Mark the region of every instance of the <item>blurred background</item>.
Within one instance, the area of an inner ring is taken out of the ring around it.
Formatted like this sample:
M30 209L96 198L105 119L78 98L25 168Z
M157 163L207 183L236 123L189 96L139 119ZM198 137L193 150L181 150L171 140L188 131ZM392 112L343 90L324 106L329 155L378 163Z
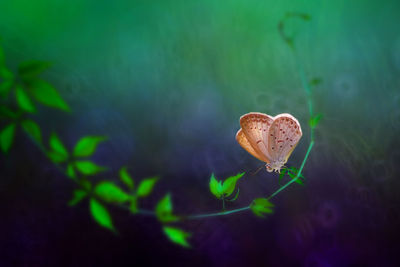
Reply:
M396 0L278 1L265 0L193 1L98 1L2 0L0 4L0 34L9 67L15 71L19 62L31 59L50 61L54 65L42 76L56 87L73 111L69 114L43 108L34 116L47 135L55 130L70 148L83 135L108 135L109 141L100 146L94 157L97 163L111 168L97 179L117 179L117 170L126 164L136 180L156 174L162 177L153 194L141 204L151 209L166 192L171 192L176 213L188 214L218 211L221 205L208 190L209 177L213 171L220 180L242 171L250 172L263 165L236 144L235 137L241 115L254 110L273 115L287 112L299 119L303 129L303 136L287 165L299 167L309 142L307 101L291 51L280 37L277 25L286 12L309 13L312 21L290 20L286 28L295 38L295 43L308 78L319 78L323 81L313 92L314 110L324 116L316 131L316 143L304 170L305 186L295 184L273 199L276 209L274 214L263 220L255 217L251 212L182 223L181 228L193 233L191 250L168 243L156 219L132 215L117 209L111 210L120 236L99 227L90 216L86 201L73 208L66 205L75 187L20 133L9 156L0 155L1 266L104 266L108 265L245 266L398 266L400 211L399 183L400 141L400 2ZM253 198L266 196L278 188L278 176L263 170L254 176L247 175L239 181L240 197L229 208L245 207Z

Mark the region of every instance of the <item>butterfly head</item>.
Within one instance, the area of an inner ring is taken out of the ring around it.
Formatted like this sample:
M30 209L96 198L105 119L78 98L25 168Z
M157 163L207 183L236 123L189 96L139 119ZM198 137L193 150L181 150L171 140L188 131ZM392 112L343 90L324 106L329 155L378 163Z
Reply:
M278 161L274 161L270 163L267 163L266 166L266 170L269 172L274 172L272 171L279 173L280 173L281 168L285 166L283 165L287 162L284 160L276 160Z

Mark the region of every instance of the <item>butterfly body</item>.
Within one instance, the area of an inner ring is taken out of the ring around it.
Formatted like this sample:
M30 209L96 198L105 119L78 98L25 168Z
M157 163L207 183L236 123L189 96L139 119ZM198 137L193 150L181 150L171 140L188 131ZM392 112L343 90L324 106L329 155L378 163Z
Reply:
M302 133L300 125L296 118L287 113L280 114L274 117L268 115L263 113L251 112L240 117L240 128L236 135L236 139L243 148L253 156L266 163L266 168L268 172L280 172L281 169L287 161L290 155L296 146L302 135Z

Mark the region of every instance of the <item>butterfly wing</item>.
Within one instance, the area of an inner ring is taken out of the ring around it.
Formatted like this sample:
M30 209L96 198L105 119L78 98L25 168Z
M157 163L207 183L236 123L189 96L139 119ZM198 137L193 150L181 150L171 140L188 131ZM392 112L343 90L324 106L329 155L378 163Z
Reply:
M273 121L272 117L266 114L253 112L241 116L240 121L241 128L243 133L251 147L257 156L256 157L261 160L268 163L270 162L270 157L267 150L268 144L268 134L269 128ZM238 141L248 152L254 156L251 152L247 149ZM239 137L243 135L240 133Z
M259 155L257 151L253 148L245 135L242 129L239 129L239 130L236 135L236 139L239 144L248 152L253 156L262 161L265 161L265 158L261 155Z
M289 114L285 113L284 114L280 114L275 117L274 116L274 120L269 129L268 136L268 152L270 155L272 160L276 160L284 158L286 162L296 146L302 135L302 133L300 125L296 118Z

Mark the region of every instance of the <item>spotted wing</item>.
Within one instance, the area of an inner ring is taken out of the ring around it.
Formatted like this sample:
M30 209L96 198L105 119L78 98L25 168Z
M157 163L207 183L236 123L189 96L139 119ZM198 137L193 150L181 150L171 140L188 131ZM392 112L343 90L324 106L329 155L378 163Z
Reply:
M274 116L274 120L269 129L268 136L268 152L271 157L271 160L277 160L284 159L286 163L290 155L296 146L302 135L301 127L299 123L296 118L289 114L285 113L284 114L280 114L275 117Z
M258 156L259 159L265 162L270 163L270 157L267 150L268 144L268 132L269 128L273 121L272 117L266 114L254 112L252 112L241 116L240 120L240 124L245 137L250 145ZM249 150L249 153L253 154Z

